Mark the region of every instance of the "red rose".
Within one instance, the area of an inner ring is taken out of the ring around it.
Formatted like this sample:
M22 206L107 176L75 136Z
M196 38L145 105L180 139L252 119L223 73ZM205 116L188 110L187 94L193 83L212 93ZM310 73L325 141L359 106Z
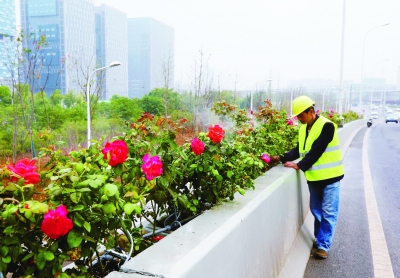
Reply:
M209 137L212 142L216 143L220 143L224 137L225 132L224 131L221 126L217 125L214 125L209 127L209 131L207 135L207 137Z
M262 160L266 163L268 164L270 161L270 157L266 154L262 154L260 158L262 159L260 160Z
M143 158L143 160L142 169L146 176L146 180L151 180L161 175L163 171L162 167L162 163L159 157L160 156L156 156L150 157L147 153Z
M55 240L67 234L73 227L73 223L71 219L67 218L67 213L68 213L67 209L64 205L60 205L56 210L49 210L44 216L43 221L41 225L41 229L46 235Z
M115 166L119 164L122 164L128 157L128 148L126 143L122 140L115 140L113 143L107 142L105 146L102 150L103 156L104 154L104 159L109 160L108 164L114 167Z
M161 235L158 236L153 236L153 240L155 241L159 241L163 239L165 237Z
M288 119L287 122L288 125L293 125L294 124L292 120L290 119Z
M14 173L14 176L10 179L14 182L18 180L19 178L23 178L25 184L36 184L40 182L40 176L36 171L36 167L33 165L37 162L36 161L35 159L30 160L25 158L18 161L14 166L11 162L8 166L8 169Z
M202 154L204 150L204 144L201 140L196 137L192 140L191 145L192 150L195 155L198 156Z

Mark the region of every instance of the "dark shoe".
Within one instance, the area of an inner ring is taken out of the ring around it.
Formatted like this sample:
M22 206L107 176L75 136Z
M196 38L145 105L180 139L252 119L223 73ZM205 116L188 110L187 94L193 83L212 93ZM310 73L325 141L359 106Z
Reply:
M326 251L322 249L318 249L315 253L315 256L321 259L325 259L329 256L328 255L327 251Z
M317 242L316 244L316 239L314 239L313 244L313 248L318 249Z

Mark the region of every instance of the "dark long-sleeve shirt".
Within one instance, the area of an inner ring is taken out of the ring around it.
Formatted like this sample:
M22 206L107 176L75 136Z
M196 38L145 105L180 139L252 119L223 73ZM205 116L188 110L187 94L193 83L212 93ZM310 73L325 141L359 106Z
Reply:
M332 140L334 135L335 129L332 122L326 122L323 127L320 136L314 141L310 150L304 157L302 160L297 163L297 167L304 172L308 170L320 157L326 149L328 145ZM280 156L280 160L283 164L288 161L292 161L298 159L300 156L299 151L299 147L298 142L297 146L282 156ZM323 180L317 181L308 181L307 180L308 184L323 185L331 184L340 180L345 176L341 174L341 176ZM306 132L306 141L308 136L308 129ZM305 145L305 141L300 143ZM317 114L316 121L319 117Z

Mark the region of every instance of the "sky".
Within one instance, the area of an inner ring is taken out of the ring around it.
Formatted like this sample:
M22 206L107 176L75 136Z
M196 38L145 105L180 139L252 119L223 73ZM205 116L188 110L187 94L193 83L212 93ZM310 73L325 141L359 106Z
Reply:
M389 84L395 84L400 64L400 0L354 0L350 1L326 0L153 0L94 0L95 4L106 4L127 13L128 18L135 17L151 17L174 28L175 36L175 81L181 84L188 84L192 82L192 73L195 60L201 50L209 57L208 64L209 71L214 73L214 84L218 83L225 89L232 89L236 86L238 90L253 89L265 86L270 80L272 88L281 88L307 85L305 79L321 78L334 80L339 85L341 66L343 7L345 2L345 18L343 71L343 80L359 83L362 75L366 78L386 78ZM383 27L377 27L387 23L391 23Z

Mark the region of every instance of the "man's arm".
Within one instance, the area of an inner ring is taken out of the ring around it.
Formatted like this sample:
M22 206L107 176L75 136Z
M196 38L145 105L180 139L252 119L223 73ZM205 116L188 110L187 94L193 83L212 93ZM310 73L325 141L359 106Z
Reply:
M311 149L299 163L297 163L298 168L304 172L310 168L320 157L326 149L328 145L332 140L334 135L335 129L333 123L328 122L326 123L325 123L322 129L320 136L316 139L312 145Z

